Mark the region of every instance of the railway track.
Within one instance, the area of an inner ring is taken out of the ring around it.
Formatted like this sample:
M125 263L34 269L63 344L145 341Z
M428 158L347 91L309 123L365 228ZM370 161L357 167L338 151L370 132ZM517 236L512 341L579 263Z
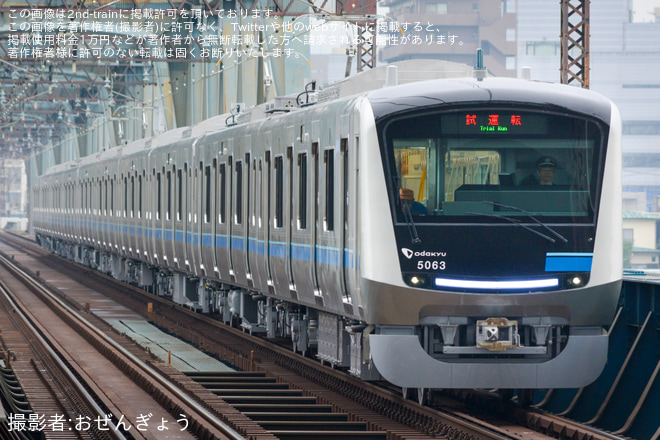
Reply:
M157 437L148 431L144 414L133 417L121 395L135 396L132 390L126 388L126 382L114 384L123 386L121 390L109 389L97 380L98 376L84 367L71 353L77 349L86 351L92 359L85 362L88 367L94 364L106 375L117 377L124 375L169 411L155 411L155 406L143 400L150 419L155 413L161 417L169 415L167 422L174 420L185 426L184 430L200 438L210 438L238 440L245 438L197 403L159 372L120 345L64 302L5 257L0 256L3 279L0 283L7 316L11 316L16 328L29 343L32 354L39 360L50 380L53 400L48 404L41 403L38 415L58 420L57 425L47 420L41 426L47 434L47 439L62 433L70 438L73 433L81 438L106 439L130 439L169 438L163 434ZM113 370L97 362L98 353L91 354L85 346L72 347L73 342L56 336L67 334L61 331L65 327L69 327L115 366ZM6 281L9 273L30 291L18 293L17 285L11 286ZM170 438L192 438L178 435ZM145 433L140 432L142 422Z
M150 321L245 372L234 374L183 374L162 363L154 365L161 375L169 377L176 388L190 395L192 400L212 414L232 415L236 413L245 418L243 422L230 421L229 426L245 438L316 439L409 439L440 438L465 440L476 439L612 439L617 438L558 419L547 420L548 415L487 399L467 405L442 396L435 401L440 409L421 406L415 402L402 398L400 394L356 379L343 372L324 367L315 361L221 323L211 317L198 314L103 275L43 252L33 243L2 233L0 239L16 247L26 247L29 258L45 262L53 269L95 289L131 309L144 312ZM470 393L470 398L463 401L474 401L479 393ZM80 308L85 307L69 298L69 302ZM258 429L250 432L253 428L252 423L258 424Z

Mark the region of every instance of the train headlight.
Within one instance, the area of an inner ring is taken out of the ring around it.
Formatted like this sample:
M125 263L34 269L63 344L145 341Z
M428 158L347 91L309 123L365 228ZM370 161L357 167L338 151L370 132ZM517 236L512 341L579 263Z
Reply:
M575 276L571 278L570 277L569 282L570 284L575 287L581 286L583 284L583 280L582 278L578 276Z
M407 284L413 287L424 287L427 283L427 279L424 275L420 275L416 274L417 275L408 275L404 277Z
M583 288L588 284L591 275L587 272L583 272L581 273L569 273L564 276L564 287L568 289Z

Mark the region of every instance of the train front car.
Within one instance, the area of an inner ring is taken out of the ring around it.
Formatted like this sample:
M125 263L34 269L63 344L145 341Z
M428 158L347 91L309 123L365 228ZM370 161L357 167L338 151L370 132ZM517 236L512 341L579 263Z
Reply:
M484 79L419 83L373 92L368 96L378 140L362 152L362 159L372 162L364 173L363 188L368 194L362 206L364 227L361 266L368 322L378 323L369 337L370 356L381 375L391 382L406 388L572 388L587 385L599 376L607 359L608 338L605 329L613 319L622 280L620 116L610 101L597 94L572 87L504 79ZM387 192L388 202L372 196L378 191ZM382 157L382 167L373 163L374 157Z

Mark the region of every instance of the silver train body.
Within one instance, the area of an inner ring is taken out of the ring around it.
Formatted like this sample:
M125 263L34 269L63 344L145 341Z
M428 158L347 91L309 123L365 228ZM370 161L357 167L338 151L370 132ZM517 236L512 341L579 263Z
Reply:
M39 242L48 249L202 312L213 312L250 332L292 338L296 351L311 352L322 361L367 380L385 379L404 388L563 388L584 386L597 378L606 362L608 339L605 329L612 321L619 294L622 270L620 116L610 101L594 93L572 87L515 80L463 78L403 84L347 96L339 92L312 105L269 104L235 115L212 118L197 126L179 129L49 169L33 183L32 225ZM554 186L526 185L540 156L554 163ZM401 198L402 189L411 189L414 205Z

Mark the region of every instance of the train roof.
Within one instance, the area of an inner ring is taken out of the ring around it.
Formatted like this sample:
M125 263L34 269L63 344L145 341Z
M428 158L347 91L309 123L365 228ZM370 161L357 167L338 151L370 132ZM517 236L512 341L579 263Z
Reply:
M412 110L445 104L450 105L473 103L477 105L487 102L495 102L505 104L525 103L547 108L563 108L593 116L609 124L612 104L610 100L595 92L567 85L509 78L453 78L442 81L429 81L406 84L395 88L379 89L369 93L368 98L372 106L377 121L395 114L399 115Z
M540 106L566 108L594 116L606 123L610 122L611 101L594 92L570 86L509 78L492 78L474 79L472 67L462 64L437 60L413 60L394 63L362 72L313 92L314 102L325 103L359 95L366 96L372 107L378 123L391 116L442 104L464 104L490 102L535 104ZM212 117L193 126L180 127L152 137L138 140L73 161L51 167L43 174L54 174L66 171L81 165L126 157L143 151L201 137L207 133L214 132L236 125L263 120L303 108L297 101L299 93L277 98L273 101L246 109L243 105L233 108L231 112Z

